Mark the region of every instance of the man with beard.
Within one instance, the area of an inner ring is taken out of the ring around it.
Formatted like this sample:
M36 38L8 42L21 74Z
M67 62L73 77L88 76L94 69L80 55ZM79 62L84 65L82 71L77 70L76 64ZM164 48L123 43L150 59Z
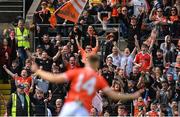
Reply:
M52 59L50 59L49 60L48 55L46 51L43 51L42 54L41 58L36 58L35 61L41 68L47 71L51 71L51 67L53 62Z
M32 100L32 104L34 107L34 112L35 116L46 116L47 112L46 109L47 109L46 105L47 106L44 100L45 99L44 96L44 92L43 92L41 88L40 90L40 88L36 86L35 92L34 97L33 95L31 102Z
M162 71L164 68L164 62L163 51L160 49L158 49L156 53L156 57L153 57L153 66L155 67L159 67Z
M41 45L42 49L46 51L48 55L48 56L53 57L53 46L50 41L49 36L50 35L44 34L43 37Z

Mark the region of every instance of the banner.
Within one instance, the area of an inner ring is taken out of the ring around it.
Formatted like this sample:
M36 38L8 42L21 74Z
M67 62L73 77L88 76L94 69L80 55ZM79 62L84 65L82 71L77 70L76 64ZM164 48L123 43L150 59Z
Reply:
M49 20L52 26L54 27L57 22L55 19L55 14L60 17L66 20L73 21L71 22L77 23L79 18L79 17L83 11L85 6L87 2L87 0L71 0L67 2L55 11L55 12L51 17Z

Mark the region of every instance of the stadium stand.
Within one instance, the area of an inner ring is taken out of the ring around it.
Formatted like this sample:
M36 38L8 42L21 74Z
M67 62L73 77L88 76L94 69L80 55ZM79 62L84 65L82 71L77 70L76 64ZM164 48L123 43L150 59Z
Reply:
M31 66L33 61L42 69L51 72L55 74L78 68L84 67L85 60L88 54L97 54L100 58L100 66L97 72L102 75L112 89L117 92L122 93L133 93L139 89L144 88L144 92L137 100L122 102L121 100L114 101L106 97L101 91L97 92L95 97L92 103L92 107L90 111L90 116L180 116L178 110L180 102L180 4L179 0L89 0L75 23L58 16L63 12L58 9L63 7L64 3L68 3L68 0L0 0L0 83L0 116L26 116L30 115L35 116L56 116L60 114L61 109L70 87L70 83L60 84L51 83L36 76L31 72ZM53 27L51 18L55 15L57 25ZM68 12L75 13L70 7ZM82 0L69 0L78 2ZM21 91L23 96L19 95Z

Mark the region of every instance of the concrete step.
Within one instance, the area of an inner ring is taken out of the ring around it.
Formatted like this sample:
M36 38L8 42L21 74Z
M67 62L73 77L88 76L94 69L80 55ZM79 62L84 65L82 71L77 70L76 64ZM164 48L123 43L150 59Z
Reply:
M0 116L4 116L4 115L6 112L6 110L0 110Z
M0 110L6 110L6 106L4 105L0 105Z
M0 100L0 105L6 105L9 100Z
M16 5L18 6L0 6L0 11L23 11L23 6L19 5L21 6Z
M0 6L9 5L23 5L23 2L21 1L0 1Z
M11 89L11 85L9 84L0 84L0 90L9 89L10 90Z
M14 21L17 16L23 16L23 0L0 0L0 17L1 15L0 20L0 22L3 23L10 23Z
M0 100L1 102L5 100L9 100L9 99L11 95L9 93L8 95L4 95L0 97Z
M10 95L11 93L11 91L9 90L0 90L0 93L4 95Z

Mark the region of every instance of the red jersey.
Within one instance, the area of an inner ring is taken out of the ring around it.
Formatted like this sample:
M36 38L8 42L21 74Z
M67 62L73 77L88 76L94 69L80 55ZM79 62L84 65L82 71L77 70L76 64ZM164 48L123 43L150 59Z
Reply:
M16 77L13 79L15 79L17 83L18 83L28 84L30 87L32 80L32 78L30 77L25 78L21 77Z
M174 22L179 20L179 18L176 14L176 16L170 16L170 21Z
M146 113L147 116L152 117L158 117L159 116L158 112L154 111L150 111Z
M24 90L26 94L29 94L29 90L32 82L32 77L22 78L24 77L15 77L14 79L16 80L17 84L24 84L25 88Z
M79 69L70 70L65 73L67 80L71 82L71 88L68 94L67 98L65 102L79 101L82 102L83 105L89 112L92 106L92 99L93 99L95 95L98 90L103 89L109 86L103 77L98 75L95 71L89 68L77 68Z
M135 56L135 61L134 59L135 63L140 64L141 64L141 67L138 69L141 71L148 71L150 66L151 61L151 57L149 53L142 54L144 53L140 52Z
M135 102L134 107L134 116L137 117L139 112L141 111L141 108L142 110L145 106L145 105L144 101L140 102L136 101L138 102ZM144 111L143 109L142 111Z
M91 53L87 53L82 47L78 47L80 51L82 58L82 62L85 63L86 61L87 56L90 55L95 55L98 51L98 47L92 48L92 52Z

